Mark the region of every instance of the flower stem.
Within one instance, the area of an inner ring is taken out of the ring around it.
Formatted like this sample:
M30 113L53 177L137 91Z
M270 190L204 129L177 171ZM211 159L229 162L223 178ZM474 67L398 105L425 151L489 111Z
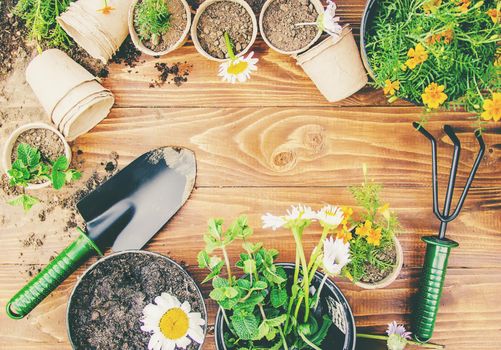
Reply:
M231 286L232 284L232 276L230 263L228 255L226 250L224 246L221 247L223 254L224 258L227 269L229 285Z
M306 337L303 333L299 332L299 334L302 339L307 345L316 350L323 350L317 346L309 340Z
M292 229L296 244L296 249L299 254L299 257L301 262L303 273L303 278L302 282L304 297L305 307L304 322L307 323L309 316L309 281L308 266L305 255L303 245L302 246L301 233L296 227Z
M287 310L287 316L288 316L286 320L284 329L285 329L286 334L288 334L288 328L290 320L290 315L292 311L292 309L297 293L293 292L290 299L289 300L289 304ZM297 285L298 279L299 278L300 260L299 255L297 250L296 248L295 267L293 284L293 286Z
M434 349L443 349L446 347L444 346L439 344L427 343L421 343L416 341L408 340L407 339L407 343L425 348ZM367 334L357 333L356 337L367 339L382 340L386 341L389 337L388 336Z
M314 249L313 253L310 259L308 266L309 276L310 276L316 271L312 271L312 267L313 267L322 251L324 242L331 228L327 225L325 225L320 239L317 245Z
M317 307L320 299L322 290L329 275L325 274L322 280L318 290L317 291L317 297L314 305L313 310L316 310Z
M231 60L235 60L236 58L236 57L233 50L233 44L227 32L224 32L224 37L226 46L228 53L228 55Z

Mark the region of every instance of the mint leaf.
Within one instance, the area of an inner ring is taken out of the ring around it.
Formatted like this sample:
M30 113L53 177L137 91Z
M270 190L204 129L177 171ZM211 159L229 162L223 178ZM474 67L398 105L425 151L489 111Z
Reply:
M14 199L7 202L8 204L13 206L22 205L25 212L29 211L32 207L34 205L40 202L39 201L36 197L34 197L26 194L22 194Z
M258 328L259 326L257 318L252 314L247 315L233 315L231 318L231 323L238 337L243 340L251 340L255 338L258 334Z
M256 262L253 260L248 260L244 261L244 269L243 269L245 273L250 274L254 273L256 270Z
M68 168L69 164L68 159L64 156L60 156L53 164L52 166L51 179L54 189L58 190L59 189L63 187L66 182L66 173L65 173Z
M203 250L198 253L197 258L198 264L200 268L208 268L209 266L209 258L208 253L204 250Z
M273 288L270 294L270 300L273 307L277 308L284 305L286 303L287 299L287 293L285 289L279 288Z
M229 282L225 279L220 277L215 277L212 282L213 287L216 288L220 288L227 287L229 286Z
M209 295L211 299L215 300L216 301L220 301L224 299L225 299L225 292L223 288L216 288L211 291Z
M286 317L288 317L284 314L274 318L268 319L265 322L271 327L277 327L279 326L286 321Z

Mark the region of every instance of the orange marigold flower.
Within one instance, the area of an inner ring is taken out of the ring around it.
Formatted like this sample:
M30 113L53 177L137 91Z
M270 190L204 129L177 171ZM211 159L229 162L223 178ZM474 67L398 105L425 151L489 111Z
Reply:
M97 10L97 11L103 13L101 14L108 15L113 9L114 11L114 8L108 5L108 0L104 0L104 4L103 8Z
M342 225L346 228L347 225L349 220L353 214L353 209L350 207L342 207L341 209L344 215L343 218Z
M407 54L409 58L405 63L410 69L414 69L418 64L422 64L424 62L428 59L428 54L425 49L423 45L419 43L414 47L416 48L410 48Z
M364 224L357 227L355 232L357 235L362 237L367 236L372 229L372 222L368 220L364 222Z
M492 19L493 23L497 23L498 22L500 17L501 17L501 11L496 9L497 8L492 8L494 9L490 9L487 11L487 15Z
M444 93L444 89L445 89L444 85L439 85L433 82L425 88L424 92L421 96L424 104L431 108L437 108L441 105L446 101L448 96Z
M428 14L436 12L437 8L442 4L442 0L428 0L430 1L426 1L423 5L423 8L424 12Z
M501 93L497 92L498 93L493 93L492 99L485 99L483 105L484 112L480 116L485 120L493 120L497 122L501 119Z
M381 242L382 232L382 228L378 228L370 231L369 232L366 238L367 242L375 246L379 246Z
M393 82L389 79L388 78L385 82L385 85L383 90L385 95L394 95L396 91L398 91L400 88L400 84L399 80L397 80Z
M468 11L470 4L471 6L471 1L469 0L460 0L456 3L458 4L458 8L459 12L464 13Z
M348 230L345 227L337 232L336 239L343 239L343 240L345 244L352 240L352 232Z

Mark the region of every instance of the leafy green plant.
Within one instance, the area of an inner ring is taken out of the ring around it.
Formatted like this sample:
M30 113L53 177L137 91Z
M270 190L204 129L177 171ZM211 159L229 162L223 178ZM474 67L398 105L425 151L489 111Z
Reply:
M462 108L477 115L477 125L480 130L487 119L499 120L501 116L491 105L501 102L494 94L500 91L500 56L496 54L497 42L501 39L499 17L500 5L499 1L489 0L474 2L467 0L453 0L449 1L435 0L382 0L377 2L378 6L369 27L366 46L369 62L375 73L375 86L383 89L391 101L398 97L426 105L423 121L427 120L429 113L442 105L448 109Z
M19 0L13 11L14 14L24 20L29 34L29 39L35 40L41 52L42 46L64 48L71 46L72 42L66 33L56 21L57 17L65 11L72 0Z
M17 148L17 156L15 160L12 164L12 168L7 171L9 178L9 183L12 187L17 186L26 187L31 183L50 181L54 189L61 189L66 183L77 180L81 177L81 173L73 169L69 169L69 160L63 155L59 157L53 162L44 158L38 149L25 143L20 143ZM22 205L25 210L29 210L34 205L40 201L36 198L26 194L23 194L7 203L13 205Z
M134 20L139 35L142 41L150 40L156 46L159 42L161 35L167 32L170 27L171 14L165 0L142 0L137 5L136 14Z
M332 324L332 319L327 315L319 316L311 311L317 308L322 288L327 278L335 273L327 273L321 283L315 282L316 290L312 296L313 277L320 266L326 271L330 268L342 268L340 261L348 261L348 247L340 243L345 249L345 256L340 256L333 252L328 255L333 258L332 263L322 250L325 238L337 225L331 225L319 219L324 228L320 242L312 253L308 263L302 244L303 230L315 220L316 214L309 207L298 206L291 209L287 216L277 217L268 214L263 217L264 227L284 227L290 229L295 238L297 258L292 280L283 267L275 263L278 256L278 250L264 248L262 244L249 241L253 231L248 225L246 217L238 217L226 231L222 226L224 222L220 219L210 219L208 232L204 236L206 248L198 254L199 267L210 270L204 282L212 281L212 290L209 297L219 303L226 327L224 334L226 348L243 350L258 349L314 349L319 350ZM226 249L237 241L241 242L243 251L233 267ZM342 213L334 209L335 219L341 221ZM236 277L233 270L236 267L242 277Z

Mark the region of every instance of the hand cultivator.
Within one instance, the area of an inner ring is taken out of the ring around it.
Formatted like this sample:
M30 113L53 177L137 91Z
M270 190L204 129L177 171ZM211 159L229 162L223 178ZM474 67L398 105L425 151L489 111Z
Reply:
M435 138L417 122L412 125L431 142L432 150L432 175L433 197L433 212L440 222L439 232L437 236L431 236L423 237L422 240L427 243L427 247L415 312L414 331L414 337L421 342L428 342L432 337L447 269L448 260L451 249L457 247L458 243L445 237L448 223L458 217L485 151L485 144L479 131L475 133L480 149L472 168L456 207L451 215L450 213L461 147L460 142L451 126L445 125L443 129L454 145L454 151L443 211L439 212L438 197L437 158L437 148Z

